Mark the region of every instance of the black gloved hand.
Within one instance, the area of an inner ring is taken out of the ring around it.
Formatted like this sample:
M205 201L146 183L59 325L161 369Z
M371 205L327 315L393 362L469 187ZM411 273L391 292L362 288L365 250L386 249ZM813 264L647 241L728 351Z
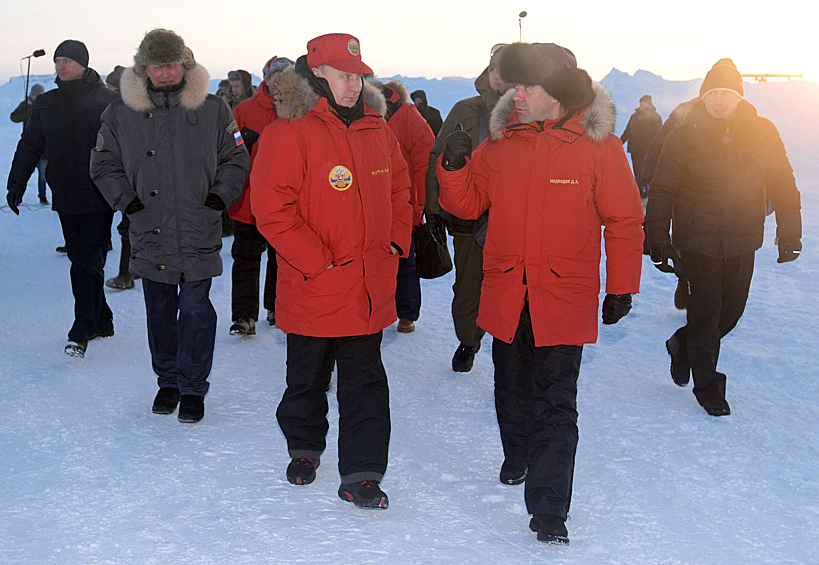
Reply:
M445 222L444 218L438 214L426 214L426 220L430 227L429 226L430 231L435 238L441 241L446 241Z
M778 244L779 256L776 263L783 263L792 261L798 258L802 249L802 245L800 239L792 236L779 237Z
M650 248L650 257L652 262L657 269L663 272L670 273L675 273L675 267L669 264L669 260L673 260L674 264L677 265L681 262L681 260L675 249L670 245L663 245L661 246L654 246Z
M240 132L246 148L249 154L252 152L253 145L257 142L260 137L259 133L247 127L243 127Z
M472 151L472 140L468 133L463 130L461 124L457 124L455 130L446 137L446 146L443 154L442 163L444 169L451 171L455 171L463 168L466 164L466 157L470 156Z
M131 201L125 209L124 213L129 216L144 209L145 207L143 203L139 200L138 196Z
M7 202L11 210L17 215L19 215L19 210L18 206L22 203L22 198L26 188L25 186L15 182L8 185Z
M607 294L604 300L602 308L602 318L603 324L608 325L615 324L622 318L628 314L632 307L632 294L622 294L618 295L612 294Z
M206 197L204 205L207 207L217 211L221 211L225 209L226 205L222 199L217 194L213 193L208 193Z

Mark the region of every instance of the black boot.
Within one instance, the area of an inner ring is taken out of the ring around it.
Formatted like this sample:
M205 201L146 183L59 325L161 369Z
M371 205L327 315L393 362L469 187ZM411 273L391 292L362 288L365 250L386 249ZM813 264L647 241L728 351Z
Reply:
M526 480L527 472L527 468L526 461L522 462L505 459L502 465L500 472L499 479L501 483L509 485L517 485L522 483Z
M180 397L180 393L177 388L164 387L160 388L154 400L152 410L153 414L167 415L171 414L176 410Z
M687 349L687 345L684 334L679 338L676 332L666 343L666 347L671 359L670 373L675 384L682 387L686 386L690 380L691 369Z
M468 372L472 370L475 355L480 349L480 341L476 346L472 347L463 344L460 344L452 359L452 369L456 372Z
M537 532L537 540L547 543L558 545L569 545L569 540L567 530L565 524L565 520L559 516L547 514L534 514L530 522L529 526L532 531Z
M192 395L181 395L179 406L178 421L184 423L195 423L201 420L204 415L204 399L202 396Z

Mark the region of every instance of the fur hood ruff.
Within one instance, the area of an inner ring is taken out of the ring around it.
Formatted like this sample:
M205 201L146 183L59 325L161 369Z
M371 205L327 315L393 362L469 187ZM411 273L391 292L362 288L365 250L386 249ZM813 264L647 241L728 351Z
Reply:
M297 73L293 65L282 71L278 79L274 95L274 103L277 114L280 118L291 120L298 120L308 114L317 104L320 97L314 92L307 79ZM386 102L379 88L364 79L362 95L369 106L383 118L386 112Z
M149 78L140 76L130 67L123 72L120 82L122 98L126 106L133 110L140 112L150 111L154 106L148 93ZM197 64L185 72L185 85L180 94L180 106L188 111L197 109L203 104L208 94L210 78L205 68Z
M597 82L593 82L592 87L595 93L595 97L591 104L581 110L582 114L579 122L580 126L584 128L586 136L593 141L598 142L602 141L612 134L615 126L616 108L607 89ZM496 141L504 137L504 129L510 121L511 115L515 107L513 99L515 91L511 88L501 98L492 112L490 119L490 140Z

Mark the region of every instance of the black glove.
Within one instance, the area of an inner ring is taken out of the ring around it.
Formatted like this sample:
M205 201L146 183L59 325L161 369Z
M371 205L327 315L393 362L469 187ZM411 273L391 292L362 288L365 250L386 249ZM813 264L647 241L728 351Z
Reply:
M472 140L468 133L463 130L461 124L457 124L455 130L446 137L446 146L443 154L442 163L444 169L451 171L455 171L463 168L466 164L466 157L471 155L472 149Z
M650 257L652 262L657 269L663 272L670 273L675 273L675 267L669 264L669 260L673 260L675 265L679 265L681 260L675 249L669 245L665 245L661 246L655 246L650 248Z
M792 261L798 258L802 249L802 245L800 239L792 236L779 237L778 244L779 256L776 263L783 263Z
M604 300L602 308L602 318L603 324L608 325L615 324L631 310L632 306L632 294L622 294L618 295L612 294L607 294Z
M8 187L7 202L11 210L17 215L19 215L19 210L18 206L22 203L22 198L27 186L16 183L10 183Z
M217 211L221 211L225 209L226 205L222 199L217 194L213 193L208 193L206 197L204 205L207 207Z
M257 142L260 137L259 133L247 127L243 127L240 132L246 148L249 154L252 152L253 145Z
M441 241L446 241L445 220L441 215L437 214L426 214L426 220L430 227L429 226L430 231L435 238Z
M143 203L139 199L137 195L127 206L124 211L125 215L129 216L144 209L145 207Z

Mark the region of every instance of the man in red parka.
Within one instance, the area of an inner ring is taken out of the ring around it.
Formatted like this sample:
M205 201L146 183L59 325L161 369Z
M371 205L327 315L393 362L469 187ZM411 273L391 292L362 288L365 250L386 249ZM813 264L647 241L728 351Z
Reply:
M565 522L569 509L577 441L577 387L583 344L596 342L601 250L601 226L605 226L607 296L603 304L603 324L614 324L631 310L631 295L639 290L643 237L641 200L620 139L613 135L614 106L607 91L578 67L571 51L553 44L514 43L505 49L501 61L501 75L515 87L500 99L490 117L490 136L470 158L471 138L461 130L451 133L438 166L441 207L462 218L474 219L489 209L478 325L493 336L496 408L505 458L499 479L506 484L525 482L525 502L539 541L568 544Z
M389 392L380 350L383 329L396 320L395 291L399 257L406 257L411 241L412 210L409 200L410 179L397 139L383 119L384 97L378 89L361 79L373 71L361 61L359 40L348 34L327 34L309 41L306 54L279 76L275 97L278 119L264 129L251 178L251 202L258 229L277 251L279 266L276 303L276 324L287 336L287 386L276 414L292 460L286 474L291 484L308 484L314 480L328 429L326 392L330 379L333 358L337 365L337 394L339 410L338 465L342 483L338 493L342 499L364 508L387 508L389 499L379 486L387 466L390 431Z
M435 137L430 126L415 106L410 102L407 87L397 80L390 80L385 85L374 79L369 80L380 88L386 100L386 112L384 116L399 142L404 158L407 163L412 184L410 196L410 201L413 208L413 228L421 225L426 198L425 181L430 152L435 142ZM415 329L415 322L420 317L421 297L421 288L420 281L416 273L415 250L413 243L410 248L407 258L400 258L399 263L396 292L396 307L399 320L396 331L403 333L412 333Z
M277 273L276 253L256 227L256 220L251 210L250 181L248 176L241 199L229 208L230 217L234 220L234 238L231 253L233 259L232 276L232 324L229 330L231 335L254 335L259 311L259 285L261 257L266 248L268 256L263 297L269 325L275 325L275 304ZM259 86L253 98L241 102L232 112L250 156L251 170L258 150L257 142L264 128L277 118L273 102L273 94L279 74L285 69L293 65L292 61L284 57L273 56L263 67L264 80Z

